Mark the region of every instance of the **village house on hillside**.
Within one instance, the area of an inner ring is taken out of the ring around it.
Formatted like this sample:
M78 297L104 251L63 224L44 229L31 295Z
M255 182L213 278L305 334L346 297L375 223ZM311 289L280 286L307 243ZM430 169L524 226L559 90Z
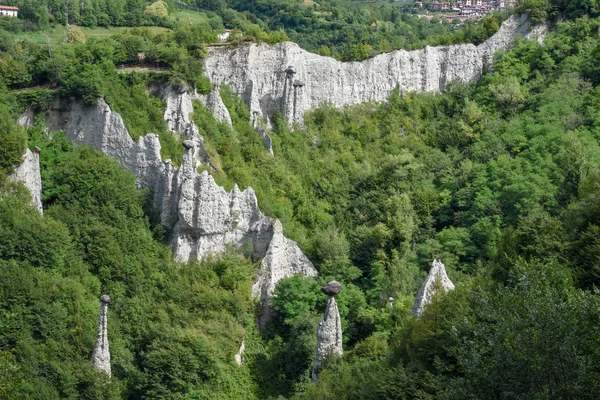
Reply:
M419 1L414 3L414 8L427 8L433 12L448 11L455 12L458 19L463 20L472 17L481 17L492 11L503 9L510 7L515 7L517 0L457 0L446 2L442 2L434 0L430 3L426 3ZM433 17L421 16L430 20ZM451 20L453 16L446 16Z
M19 8L17 7L4 5L0 5L0 16L2 16L17 17Z

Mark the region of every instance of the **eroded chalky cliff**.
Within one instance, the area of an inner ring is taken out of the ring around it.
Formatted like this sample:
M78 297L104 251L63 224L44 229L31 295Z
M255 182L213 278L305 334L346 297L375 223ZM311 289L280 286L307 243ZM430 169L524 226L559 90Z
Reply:
M289 122L301 122L305 112L325 102L338 106L343 106L371 101L383 101L396 88L407 91L440 91L451 81L459 79L468 82L479 79L485 67L490 65L495 52L506 49L518 35L541 41L545 32L545 27L532 28L526 16L510 18L504 22L498 32L485 42L478 46L467 44L433 47L412 51L399 50L384 54L359 62L342 62L307 52L294 43L288 42L273 45L254 43L236 47L211 47L205 63L205 74L215 85L227 84L247 102L254 119L258 116L268 119L277 111L283 112Z
M435 259L427 277L419 291L416 297L411 313L418 316L425 310L426 306L432 302L436 294L440 291L445 293L456 288L447 275L444 264L439 260Z
M50 108L47 120L53 130L62 129L74 143L90 145L117 159L124 166L135 174L139 187L150 187L153 191L154 206L160 213L162 224L174 229L171 241L173 252L178 260L186 261L192 258L201 259L207 255L222 253L229 244L240 249L251 244L253 259L262 259L259 270L259 277L252 291L266 305L278 280L299 273L309 276L316 276L317 272L310 261L304 256L295 242L284 237L280 222L267 217L260 211L254 191L250 187L242 191L236 185L230 193L215 183L213 177L207 172L198 173L197 168L201 161L197 156L201 151L202 138L188 115L194 108L188 107L185 93L179 93L180 99L173 95L172 101L176 104L166 116L169 127L177 133L189 137L183 143L184 147L183 164L177 169L170 160L161 160L159 137L150 133L136 141L132 140L119 114L115 112L100 98L95 106L57 99Z
M39 148L36 147L33 152L27 148L22 157L21 162L9 176L9 180L15 182L22 182L31 194L32 200L32 204L37 208L40 213L43 213L41 198L41 193L42 189L40 168L39 161Z

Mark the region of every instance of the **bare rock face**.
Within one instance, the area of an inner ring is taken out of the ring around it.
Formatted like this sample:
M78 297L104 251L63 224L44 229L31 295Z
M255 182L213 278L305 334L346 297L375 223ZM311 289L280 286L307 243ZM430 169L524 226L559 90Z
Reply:
M20 117L18 121L19 125L27 128L35 126L35 112L34 110L30 105Z
M325 293L333 293L329 297L325 313L319 324L317 335L316 357L312 373L312 379L316 380L321 369L323 361L330 355L343 355L341 321L337 304L333 296L341 291L341 286L337 281L332 281L321 289Z
M284 278L300 274L306 277L317 277L318 273L311 262L302 252L295 241L290 240L283 235L283 227L278 219L270 220L271 232L271 237L259 268L257 281L253 284L252 288L253 296L260 299L263 306L263 313L258 320L258 326L262 329L270 317L270 296L273 292L277 283ZM255 243L255 250L262 250L262 246L257 248Z
M430 304L438 288L446 292L453 290L455 287L451 280L447 276L444 264L440 263L442 261L435 259L426 279L418 293L412 309L412 315L420 315L428 304Z
M39 148L36 147L33 152L27 148L21 160L21 162L11 174L8 179L13 182L22 182L31 194L32 199L32 203L42 215L43 211L41 197L42 186L39 159Z
M80 102L72 102L65 99L57 98L52 105L48 114L48 122L52 130L64 130L71 141L76 144L87 144L115 158L136 175L138 187L150 187L155 189L155 200L160 202L164 184L163 179L165 168L160 155L160 143L157 135L151 134L141 137L136 141L132 140L119 114L112 111L103 99L98 99L97 105L86 105ZM161 209L160 204L156 204L157 208Z
M277 111L282 112L290 123L296 122L301 123L305 112L325 102L339 107L371 101L384 101L395 88L405 91L441 91L454 79L469 82L479 79L484 69L490 66L495 52L506 49L513 40L519 35L532 39L540 40L546 32L544 26L530 30L531 25L526 16L510 18L504 22L498 32L485 42L478 46L467 44L433 47L412 51L399 50L384 54L359 62L342 62L307 52L294 43L288 42L271 45L260 43L253 43L233 48L227 47L210 47L205 63L205 75L216 85L228 84L248 105L252 114L268 119Z
M107 315L108 305L110 302L110 297L105 295L100 297L100 312L98 322L97 336L91 358L91 362L95 369L102 371L111 377L111 373L110 356L107 329Z
M212 168L209 157L205 150L204 139L200 134L198 128L193 121L191 116L194 111L193 100L200 100L213 114L217 120L224 122L231 126L232 122L228 111L221 99L218 88L214 87L208 95L200 95L195 91L191 92L188 88L176 89L169 86L166 88L154 88L154 92L157 92L163 99L165 103L165 110L164 117L169 130L177 136L181 135L189 139L183 142L186 148L192 148L188 145L192 144L194 149L193 155L195 162L195 168L199 167L202 163Z
M273 225L270 219L262 214L259 209L256 197L251 187L241 191L236 185L230 193L216 184L212 176L205 171L199 174L194 170L191 153L187 150L184 156L184 163L178 172L179 188L177 214L177 222L174 229L173 242L173 250L179 260L186 261L192 258L201 258L210 254L217 254L224 251L226 245L234 245L240 249L251 239L254 248L253 258L263 258L273 235Z
M191 115L194 111L193 104L192 105L193 96L185 90L180 90L169 86L162 93L163 100L165 101L165 109L164 118L167 123L168 129L172 132L179 132L185 134L191 122Z
M206 106L207 109L211 111L213 115L217 120L230 126L232 125L232 120L229 112L222 100L217 86L214 86L208 95L198 95L198 97L202 103Z
M101 98L95 106L57 99L51 108L48 120L53 130L62 129L75 144L87 144L115 158L136 176L139 187L150 187L153 191L154 207L160 212L162 224L173 229L171 244L175 257L181 261L222 253L229 244L241 249L251 243L253 259L263 259L260 266L258 282L253 286L253 292L267 306L275 285L280 279L299 273L309 276L318 275L312 263L304 256L295 242L284 237L279 220L272 220L261 213L253 188L248 188L242 191L236 186L229 192L215 183L213 177L205 171L198 173L197 168L200 162L197 158L198 145L195 137L184 140L183 166L176 168L170 160L161 161L160 144L157 135L149 134L133 142L119 114L112 111Z
M231 117L228 110L222 100L217 86L214 86L208 95L201 95L196 92L185 89L177 89L169 87L162 91L162 96L165 101L165 112L164 117L167 122L168 129L173 132L179 132L191 138L192 136L189 132L194 128L190 128L193 123L190 116L194 110L192 100L199 100L214 116L218 121L232 125Z
M244 361L243 358L243 356L245 352L245 340L246 339L242 340L238 353L235 354L234 359L235 363L238 365L242 365Z

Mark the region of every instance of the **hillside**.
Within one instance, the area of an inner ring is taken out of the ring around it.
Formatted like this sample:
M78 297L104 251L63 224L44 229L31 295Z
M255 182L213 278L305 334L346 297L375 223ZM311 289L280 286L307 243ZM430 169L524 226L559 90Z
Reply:
M452 76L441 54L476 54L471 59L483 60L478 48L501 27L488 30L489 18L471 27L429 27L413 40L414 47L470 41L474 44L372 55L397 48L373 45L383 37L358 31L352 46L369 44L371 50L346 58L338 40L323 34L323 23L357 28L375 20L390 22L389 37L409 41L413 37L394 29L421 23L388 7L349 5L345 2L227 1L166 4L167 16L147 14L148 2L69 2L71 27L65 30L65 4L18 2L24 16L16 22L0 17L0 315L0 399L382 399L599 398L600 282L600 88L600 16L584 3L521 2L534 21L547 21L552 30L540 41L515 36L485 55L488 65L474 63L473 74ZM106 336L110 345L110 377L90 361L96 341L101 295L108 295ZM290 119L284 90L288 73L280 66L292 66L306 93L302 109ZM418 54L432 86L401 87L407 68L395 59ZM361 82L335 77L340 91L330 90L327 79L308 79L336 68ZM242 35L225 46L210 47L224 27L238 28ZM40 184L42 213L27 188ZM326 57L322 42L341 60L365 60L346 63ZM249 48L259 49L263 57L245 56ZM300 45L279 42L287 38L299 38ZM390 84L377 80L389 72ZM468 33L487 32L478 40Z

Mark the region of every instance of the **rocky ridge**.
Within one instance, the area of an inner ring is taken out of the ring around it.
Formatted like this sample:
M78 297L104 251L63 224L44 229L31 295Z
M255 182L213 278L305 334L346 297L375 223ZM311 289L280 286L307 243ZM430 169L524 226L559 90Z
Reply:
M260 117L268 120L277 111L282 112L290 123L297 122L301 123L305 112L325 102L338 107L370 101L384 101L395 88L405 91L441 91L449 83L455 80L470 82L479 79L486 68L491 65L493 55L498 51L507 49L510 43L519 35L534 40L542 40L547 29L543 26L532 28L527 16L513 16L504 22L498 32L479 46L471 44L431 47L413 51L398 50L358 62L341 62L329 57L320 56L303 50L295 43L287 42L271 45L263 43L255 43L234 47L210 47L205 63L205 75L216 85L228 84L249 106L253 121Z
M185 148L182 167L176 168L170 160L162 160L160 154L160 143L157 135L150 133L136 141L132 140L119 114L112 111L102 98L94 106L57 98L48 112L47 120L52 130L63 129L71 141L77 144L87 144L115 158L136 176L138 186L152 188L154 208L160 212L161 223L173 229L171 244L175 257L181 261L187 261L191 258L201 259L207 255L222 253L229 244L239 249L251 244L253 259L262 259L259 269L259 277L253 288L253 292L266 306L277 280L300 273L313 278L317 273L311 262L303 254L295 242L284 237L280 221L268 218L260 212L255 194L251 187L241 191L236 185L230 193L218 185L207 171L197 173L197 167L203 162L197 157L203 153L202 138L189 116L191 101L187 93L180 93L174 104L168 107L167 122L177 135L190 135L183 143Z

